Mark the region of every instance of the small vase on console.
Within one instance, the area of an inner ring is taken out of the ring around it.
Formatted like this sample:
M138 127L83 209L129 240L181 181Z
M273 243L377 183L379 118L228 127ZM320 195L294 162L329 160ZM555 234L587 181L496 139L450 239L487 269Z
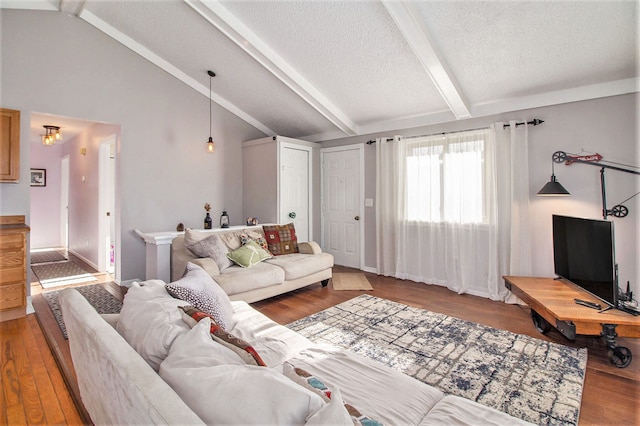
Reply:
M209 203L205 203L204 207L206 212L206 215L204 219L204 229L212 229L212 218L210 217L210 213L211 207Z

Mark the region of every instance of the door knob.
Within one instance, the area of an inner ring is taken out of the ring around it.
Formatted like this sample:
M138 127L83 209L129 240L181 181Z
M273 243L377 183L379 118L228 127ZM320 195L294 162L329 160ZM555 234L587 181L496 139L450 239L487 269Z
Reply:
M291 212L288 214L289 218L294 219L295 219L296 215L296 213L295 212Z
M355 216L354 220L355 219L357 221L361 220L360 219L360 216Z

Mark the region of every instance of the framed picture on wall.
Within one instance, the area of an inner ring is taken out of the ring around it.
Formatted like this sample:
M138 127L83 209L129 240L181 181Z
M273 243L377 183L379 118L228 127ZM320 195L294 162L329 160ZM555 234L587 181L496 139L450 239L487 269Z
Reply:
M31 171L30 178L30 182L31 186L42 187L46 186L46 169L35 169L33 168L29 170Z

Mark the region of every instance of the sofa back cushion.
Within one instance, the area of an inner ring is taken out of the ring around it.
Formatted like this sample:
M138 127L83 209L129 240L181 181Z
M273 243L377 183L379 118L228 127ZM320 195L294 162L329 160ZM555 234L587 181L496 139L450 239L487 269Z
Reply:
M152 280L145 282L134 282L125 295L122 308L116 329L135 350L157 371L160 364L167 355L174 340L179 336L189 331L189 327L183 320L178 307L185 304L183 301L175 299L168 294L164 287L164 282L157 280Z

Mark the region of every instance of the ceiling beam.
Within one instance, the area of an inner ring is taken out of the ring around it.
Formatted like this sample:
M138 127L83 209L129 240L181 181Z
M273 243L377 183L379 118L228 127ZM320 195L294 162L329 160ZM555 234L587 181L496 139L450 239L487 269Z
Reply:
M463 93L443 58L432 41L425 23L413 4L407 1L389 0L380 0L394 21L406 40L425 69L441 95L457 119L471 118L470 109Z
M178 68L133 39L118 30L84 8L77 16L128 48L141 56L190 87L209 98L210 94L209 87L202 84L182 71ZM211 100L269 136L276 136L275 132L224 98L214 93L211 95Z
M219 2L210 0L183 0L206 20L225 35L238 46L301 98L324 116L328 120L349 137L357 134L357 125L343 112L299 73L252 31Z

